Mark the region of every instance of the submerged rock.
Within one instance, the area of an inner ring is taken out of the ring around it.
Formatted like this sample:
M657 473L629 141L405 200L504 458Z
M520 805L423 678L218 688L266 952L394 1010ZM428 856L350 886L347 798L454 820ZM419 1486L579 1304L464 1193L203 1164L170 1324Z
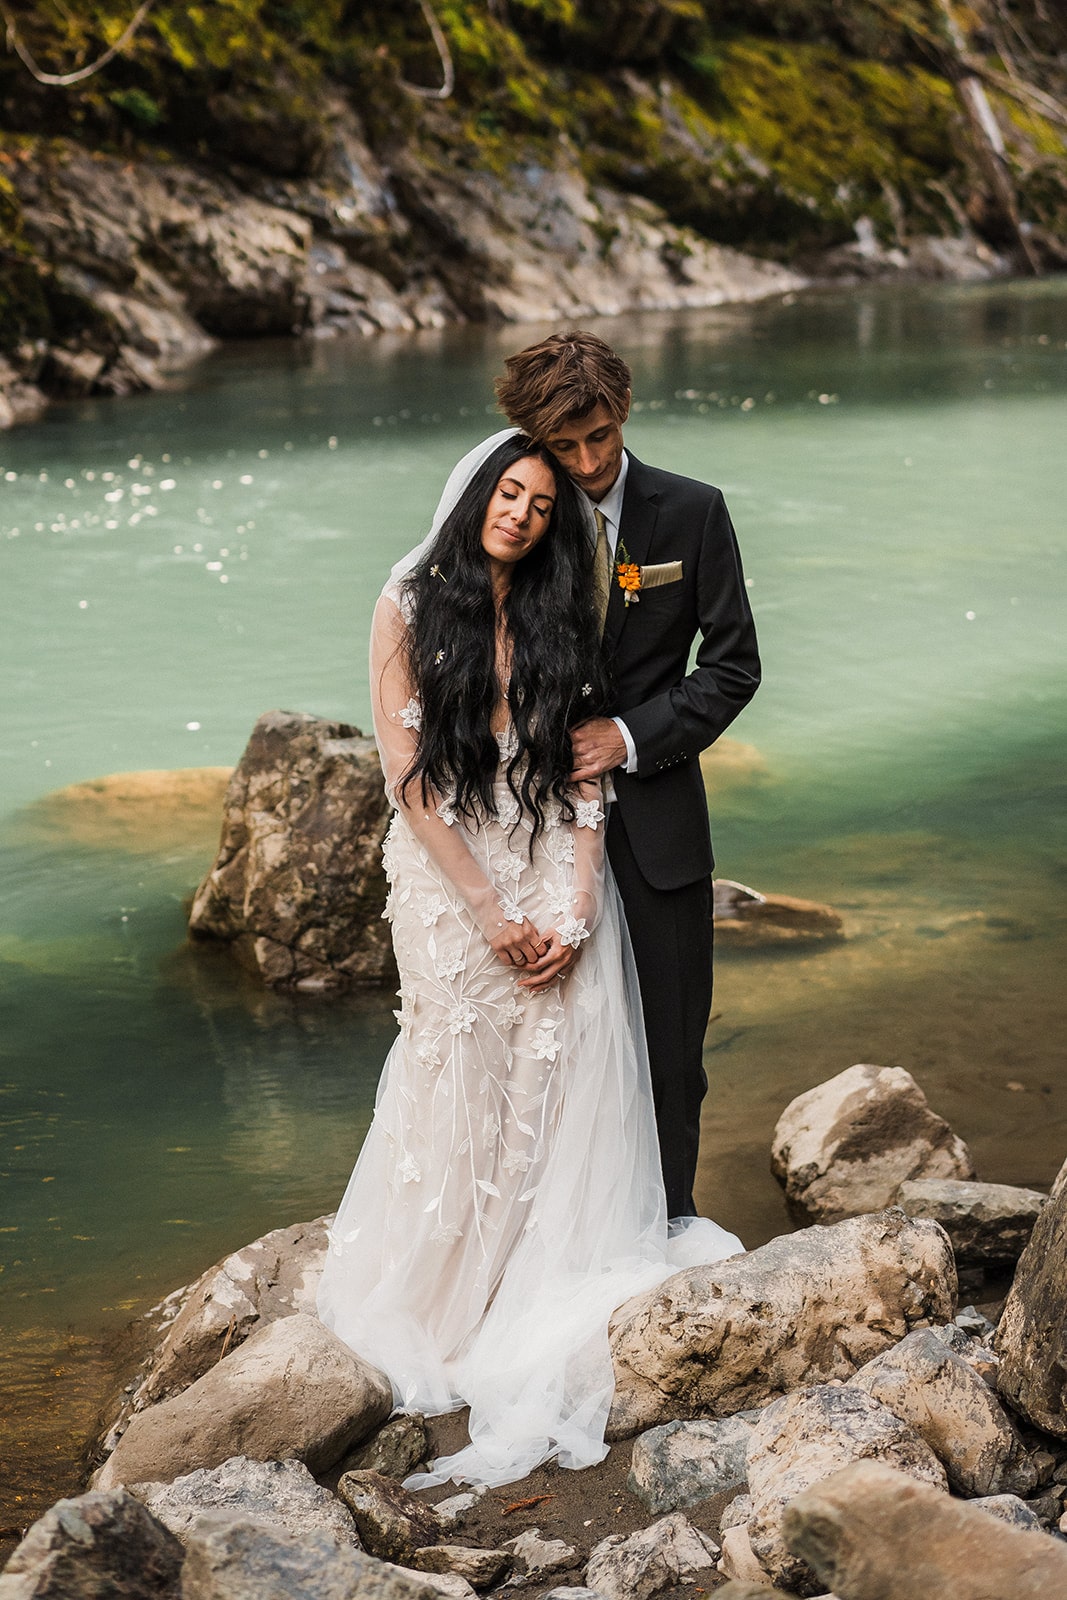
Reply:
M784 1511L784 1535L793 1554L817 1572L822 1583L849 1600L916 1600L916 1594L948 1600L1067 1600L1067 1544L1008 1525L974 1506L940 1493L937 1488L879 1463L864 1460L804 1490ZM911 1551L921 1552L922 1578L918 1588Z
M945 1178L919 1178L901 1183L895 1200L909 1215L934 1219L948 1232L959 1265L1000 1265L1018 1259L1049 1196L1038 1191L1007 1185L963 1181Z
M325 1471L388 1416L392 1405L392 1389L383 1375L356 1356L314 1317L298 1313L266 1325L178 1396L136 1414L94 1482L102 1489L121 1483L168 1481L199 1468L212 1468L239 1454L258 1460L297 1458L314 1471Z
M108 1600L185 1600L181 1582L183 1546L138 1500L121 1487L105 1492L92 1492L59 1501L31 1527L0 1575L0 1600Z
M836 942L845 938L841 916L829 906L786 895L762 893L730 880L716 879L713 884L716 939L724 938L730 947L757 947L815 942Z
M194 937L227 941L240 961L270 986L322 991L389 980L396 973L387 924L382 919L387 889L380 848L391 816L374 743L351 726L300 713L275 712L260 717L226 791L222 835L216 860L194 897L188 928Z
M618 1439L679 1417L726 1416L762 1404L804 1384L850 1378L859 1367L897 1342L916 1325L950 1320L955 1308L956 1274L948 1239L936 1223L909 1220L899 1208L777 1238L761 1248L726 1261L677 1273L655 1290L633 1298L616 1312L610 1335L616 1383L607 1436Z
M813 1220L827 1222L878 1210L892 1203L901 1183L914 1178L972 1179L975 1173L968 1149L943 1119L931 1111L919 1085L906 1070L859 1063L795 1098L781 1114L774 1132L771 1165L790 1202Z
M20 814L15 826L22 832L88 847L149 854L209 846L217 835L222 803L232 771L228 766L118 773L70 785L40 798Z

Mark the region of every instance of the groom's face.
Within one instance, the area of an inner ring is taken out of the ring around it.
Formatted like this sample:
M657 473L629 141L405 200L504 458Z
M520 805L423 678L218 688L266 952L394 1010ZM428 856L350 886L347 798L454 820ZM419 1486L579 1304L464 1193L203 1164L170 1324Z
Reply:
M594 409L583 417L566 419L544 443L564 468L575 484L595 502L608 493L618 476L622 462L623 448L622 421L617 420L605 402L601 401Z

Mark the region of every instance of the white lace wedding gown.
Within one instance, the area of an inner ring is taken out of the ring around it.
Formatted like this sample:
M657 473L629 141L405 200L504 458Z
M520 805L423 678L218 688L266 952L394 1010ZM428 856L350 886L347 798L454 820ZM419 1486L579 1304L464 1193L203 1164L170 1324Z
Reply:
M389 916L401 979L400 1033L383 1071L373 1121L334 1224L319 1294L319 1315L348 1346L390 1376L396 1406L433 1415L469 1404L471 1445L408 1483L511 1483L552 1455L571 1468L601 1460L613 1382L606 1327L613 1309L685 1265L736 1254L741 1242L709 1221L696 1220L669 1241L636 978L615 884L604 867L604 810L588 787L576 795L576 818L564 823L556 807L531 849L531 828L504 782L510 736L500 735L496 817L468 826L447 805L425 809L414 787L404 805L394 787L412 757L420 716L397 651L405 627L393 588L378 601L371 647L375 724L389 794L397 808L385 844ZM508 916L559 932L581 951L567 978L534 997L516 985L523 969L502 965L483 936Z

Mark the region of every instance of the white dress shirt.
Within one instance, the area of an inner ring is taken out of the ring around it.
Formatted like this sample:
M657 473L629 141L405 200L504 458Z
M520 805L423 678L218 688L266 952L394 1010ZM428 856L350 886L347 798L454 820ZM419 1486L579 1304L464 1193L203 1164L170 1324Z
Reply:
M624 451L618 476L612 486L599 502L589 501L604 517L607 538L612 559L614 563L619 538L622 507L628 470L628 458ZM617 716L610 719L615 722L625 742L627 754L625 763L620 764L626 773L635 773L637 769L637 752L631 733L623 720Z

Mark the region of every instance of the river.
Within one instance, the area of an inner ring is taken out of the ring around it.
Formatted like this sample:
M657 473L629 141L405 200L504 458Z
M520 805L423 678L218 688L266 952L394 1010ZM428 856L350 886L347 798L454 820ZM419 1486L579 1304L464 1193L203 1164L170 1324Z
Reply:
M120 841L99 809L48 811L43 795L110 772L233 765L258 714L277 705L368 724L365 648L373 600L391 562L421 534L449 466L495 422L490 383L504 353L538 330L461 330L397 339L229 347L163 394L71 405L0 442L0 1299L0 1524L16 1528L78 1482L78 1462L107 1371L100 1340L228 1249L336 1203L365 1131L379 1067L393 1033L391 994L333 1002L265 996L228 964L184 947L184 903L212 857L216 818L193 805L170 807ZM1067 280L819 293L753 307L628 317L600 326L634 366L636 406L626 439L639 457L722 485L739 531L765 658L765 685L730 733L756 751L713 807L719 874L829 903L844 915L849 939L839 947L719 957L699 1199L752 1245L789 1225L766 1159L774 1119L792 1095L859 1060L906 1066L972 1149L983 1178L1047 1185L1067 1152L1067 1095L1062 1066L1067 858L1064 822Z

